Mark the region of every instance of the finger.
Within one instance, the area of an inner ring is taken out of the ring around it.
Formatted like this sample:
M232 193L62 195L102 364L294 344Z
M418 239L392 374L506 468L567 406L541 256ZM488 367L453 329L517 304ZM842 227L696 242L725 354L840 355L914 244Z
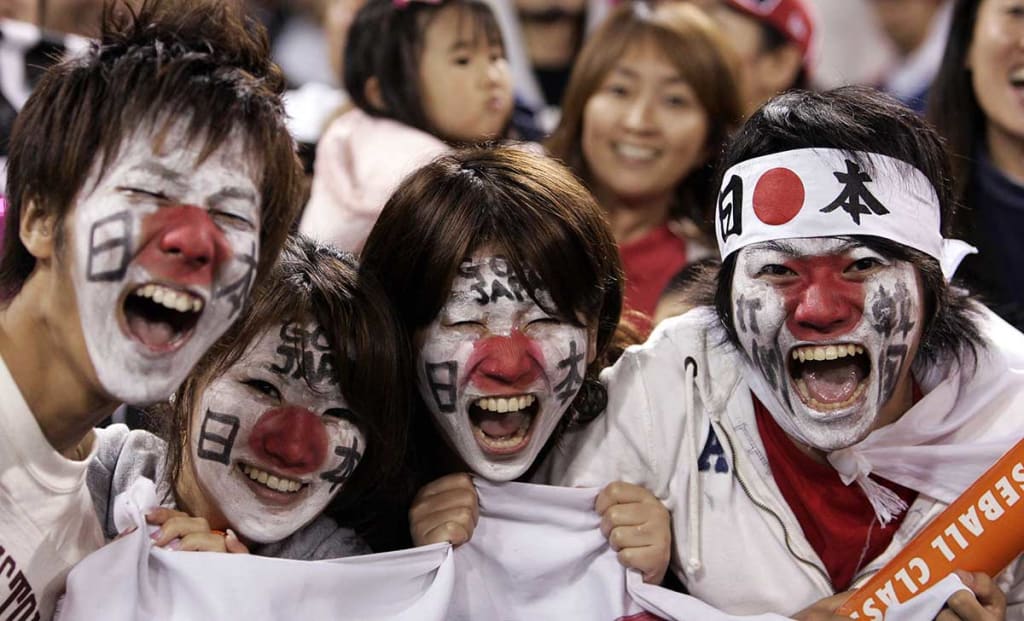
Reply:
M668 552L670 548L670 542L668 534L660 529L651 529L648 524L632 526L621 526L613 528L607 536L610 547L616 551L627 548L634 548L652 546Z
M148 512L145 517L148 524L159 525L164 523L168 520L174 517L189 517L186 513L164 507L155 507Z
M233 530L227 528L225 538L225 547L227 552L232 553L249 554L249 550L245 544L241 541Z
M638 570L642 573L644 581L648 583L659 583L663 580L668 563L668 558L662 551L650 546L645 547L631 547L620 550L617 555L619 562L625 567Z
M421 517L412 524L414 542L418 545L424 545L441 541L449 541L457 545L466 541L470 538L476 526L478 514L472 508L463 506L444 510ZM430 535L429 533L446 524L457 525L465 534L465 538L457 542L453 540Z
M643 487L621 481L617 481L605 486L598 495L595 501L595 509L598 514L603 514L611 505L639 502L658 502L657 498L650 491Z
M425 520L429 515L459 508L468 508L473 514L472 522L475 524L478 518L479 504L475 489L454 488L423 498L419 498L413 502L409 515L410 523L416 523Z
M934 621L964 621L958 615L947 608L944 608L934 619Z
M601 514L601 531L607 537L612 529L623 526L635 526L653 522L657 523L663 517L658 513L666 513L662 508L659 512L659 508L649 504L635 503L612 505ZM667 526L668 520L663 520Z
M950 596L946 603L948 610L943 612L951 612L956 614L950 619L956 619L966 621L972 621L985 619L989 618L989 614L979 602L973 593L965 589L960 589Z
M971 589L981 606L1000 617L1005 613L1006 605L1006 597L1004 593L990 576L983 572L969 572L957 569L956 574L967 587Z
M470 540L471 532L462 524L454 522L446 522L433 528L426 532L420 545L425 545L443 542L448 542L455 546L460 545Z
M150 535L156 546L163 546L174 539L179 538L192 533L201 532L209 532L210 528L206 519L197 517L191 517L183 514L171 518L164 522L159 529Z
M226 552L225 537L221 535L207 531L208 532L196 532L186 535L180 539L177 549L185 551L193 551Z
M447 475L431 482L420 489L417 498L424 498L457 489L470 490L475 491L472 481L472 477L466 473L454 473L456 474Z

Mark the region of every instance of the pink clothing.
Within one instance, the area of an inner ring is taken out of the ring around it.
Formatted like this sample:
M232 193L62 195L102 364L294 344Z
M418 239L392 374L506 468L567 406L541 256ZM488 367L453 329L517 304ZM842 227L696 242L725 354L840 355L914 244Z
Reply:
M344 114L331 123L318 144L314 175L310 198L300 222L299 231L308 236L333 244L343 250L359 252L389 197L407 175L437 157L450 151L446 144L431 135L392 120L370 116L361 110L355 109Z

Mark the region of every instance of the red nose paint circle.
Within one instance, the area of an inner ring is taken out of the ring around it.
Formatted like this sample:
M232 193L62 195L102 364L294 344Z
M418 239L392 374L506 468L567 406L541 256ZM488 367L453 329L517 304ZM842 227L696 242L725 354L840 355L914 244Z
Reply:
M754 212L758 219L769 225L781 225L793 219L799 212L804 204L805 196L805 190L802 182L797 174L786 168L774 168L765 172L757 182L753 193L752 202Z

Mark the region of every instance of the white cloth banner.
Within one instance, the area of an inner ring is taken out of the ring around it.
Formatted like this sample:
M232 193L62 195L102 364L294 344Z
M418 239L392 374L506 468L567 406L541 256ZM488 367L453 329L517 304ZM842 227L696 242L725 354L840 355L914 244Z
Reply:
M598 490L551 487L517 483L494 484L477 480L481 515L471 542L454 550L446 544L328 561L296 561L244 555L171 551L152 546L144 515L157 502L152 482L142 479L115 501L115 520L120 531L138 525L138 530L89 556L70 573L66 596L56 617L62 621L191 621L197 619L243 619L247 621L271 621L289 619L458 621L469 620L535 621L542 619L585 619L589 621L638 621L662 618L668 621L781 621L784 617L773 614L730 616L692 597L643 583L638 572L624 570L599 530L600 520L593 507ZM927 603L928 593L914 599L913 615L887 614L889 620L932 618L955 588Z

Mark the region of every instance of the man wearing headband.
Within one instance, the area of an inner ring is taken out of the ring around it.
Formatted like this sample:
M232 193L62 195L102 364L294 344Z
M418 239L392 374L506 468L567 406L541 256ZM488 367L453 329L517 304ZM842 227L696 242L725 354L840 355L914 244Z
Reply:
M618 478L650 488L673 512L673 569L691 594L734 615L773 612L805 618L825 618L842 600L828 596L856 587L898 553L914 535L1024 435L1024 336L948 282L969 246L940 234L953 206L946 156L934 131L892 99L865 89L846 88L820 94L795 92L776 97L749 120L727 150L717 205L717 235L724 263L705 285L705 305L663 323L645 345L628 350L602 377L610 397L607 413L567 440L575 445L557 451L545 466L553 483L594 486ZM1024 581L1017 562L998 581L977 572L963 577L976 596L961 593L947 602L952 619L1000 619L1008 599L1007 619L1024 619Z

